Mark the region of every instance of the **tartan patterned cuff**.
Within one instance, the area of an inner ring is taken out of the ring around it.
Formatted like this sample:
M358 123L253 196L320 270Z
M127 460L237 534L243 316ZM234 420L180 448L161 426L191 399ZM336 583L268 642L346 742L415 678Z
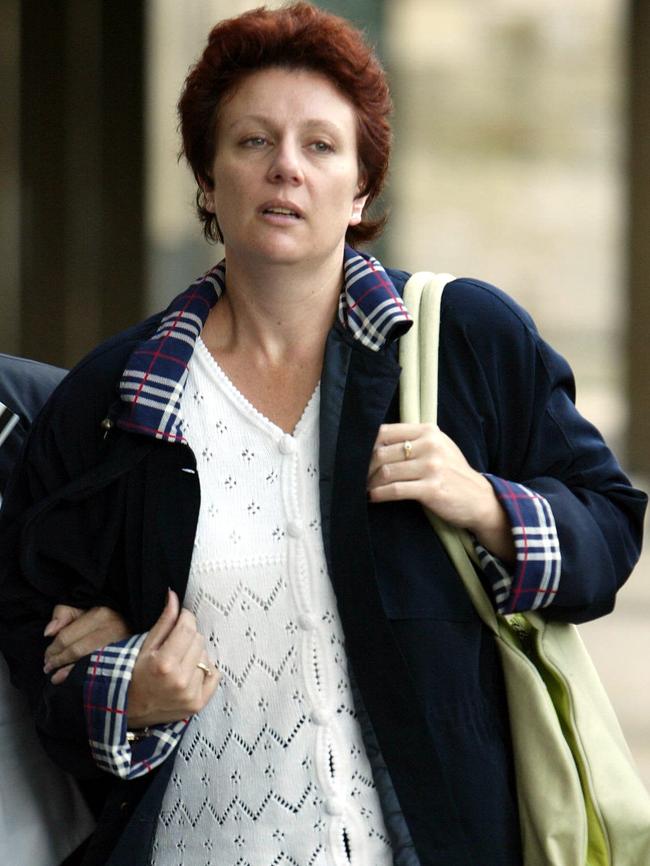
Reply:
M500 614L506 614L542 608L552 603L558 590L561 573L561 556L555 520L548 500L521 484L504 480L485 473L510 521L516 552L516 565L512 574L502 562L476 541L475 545L481 566L490 584L496 609Z
M90 747L94 760L100 768L123 779L132 779L143 775L163 762L179 742L188 720L151 726L147 730L147 734L130 741L127 737L127 695L134 665L146 636L144 633L104 647L92 654L87 670L84 686L84 707Z

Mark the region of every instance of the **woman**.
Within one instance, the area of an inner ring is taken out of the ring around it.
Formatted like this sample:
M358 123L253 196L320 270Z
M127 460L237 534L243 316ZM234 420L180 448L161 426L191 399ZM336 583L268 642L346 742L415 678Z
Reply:
M422 504L474 534L495 603L503 611L545 607L548 616L579 621L606 613L638 556L645 496L632 488L597 433L575 410L569 367L541 339L527 314L497 289L474 280L455 280L444 295L440 360L440 432L399 422L397 347L411 320L399 296L407 277L346 245L368 241L382 228L366 211L383 187L390 147L390 102L384 74L358 32L340 19L300 3L278 11L257 10L217 26L185 86L179 105L184 152L198 181L198 210L207 236L224 239L226 259L154 317L100 346L70 374L38 423L7 506L4 616L13 622L4 645L17 677L31 693L43 739L59 762L83 777L103 769L115 777L87 864L420 864L521 866L521 855L504 689L496 651L424 515ZM36 637L54 600L82 607L106 604L121 611L135 634L77 662L64 684L53 686L36 673L44 646Z

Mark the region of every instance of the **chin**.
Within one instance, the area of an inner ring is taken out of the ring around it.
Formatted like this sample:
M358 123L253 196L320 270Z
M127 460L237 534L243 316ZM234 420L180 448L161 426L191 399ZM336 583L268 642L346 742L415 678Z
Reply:
M295 265L312 261L320 257L313 247L303 244L283 241L278 242L277 240L273 242L261 243L247 249L245 254L249 261L255 260L259 263L266 263L270 265Z
M313 238L297 237L291 233L265 232L229 243L226 238L226 259L229 252L243 262L254 263L258 266L266 264L270 266L287 266L305 264L316 265L334 256L342 257L345 238L332 239L329 243L322 241L315 245Z

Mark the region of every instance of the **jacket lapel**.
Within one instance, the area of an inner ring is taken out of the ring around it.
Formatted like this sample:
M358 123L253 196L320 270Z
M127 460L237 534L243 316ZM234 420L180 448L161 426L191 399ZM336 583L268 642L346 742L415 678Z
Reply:
M330 530L332 511L332 492L334 480L335 462L341 415L353 344L339 327L335 326L330 332L326 345L321 381L320 404L319 478L322 533L327 563L331 573L331 543Z
M366 484L368 466L380 424L384 421L398 385L400 370L394 350L372 352L335 327L328 340L321 389L321 434L320 438L321 512L326 556L344 630L348 660L351 665L418 852L451 852L463 838L460 818L447 785L442 760L433 741L408 668L382 604L376 575L368 519Z

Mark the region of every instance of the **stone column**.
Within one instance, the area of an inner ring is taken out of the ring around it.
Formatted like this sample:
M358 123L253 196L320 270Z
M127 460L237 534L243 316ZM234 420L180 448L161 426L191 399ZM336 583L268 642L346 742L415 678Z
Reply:
M143 230L144 196L143 169L143 3L118 4L97 0L69 0L57 4L25 0L21 4L20 71L21 234L20 239L21 354L68 366L104 337L141 317L144 276Z
M18 127L20 82L19 53L20 0L5 0L0 6L0 123L4 134L0 136L0 239L0 259L2 266L0 277L0 352L15 354L19 351L20 335L19 270L18 246L20 227L19 144L16 132Z

